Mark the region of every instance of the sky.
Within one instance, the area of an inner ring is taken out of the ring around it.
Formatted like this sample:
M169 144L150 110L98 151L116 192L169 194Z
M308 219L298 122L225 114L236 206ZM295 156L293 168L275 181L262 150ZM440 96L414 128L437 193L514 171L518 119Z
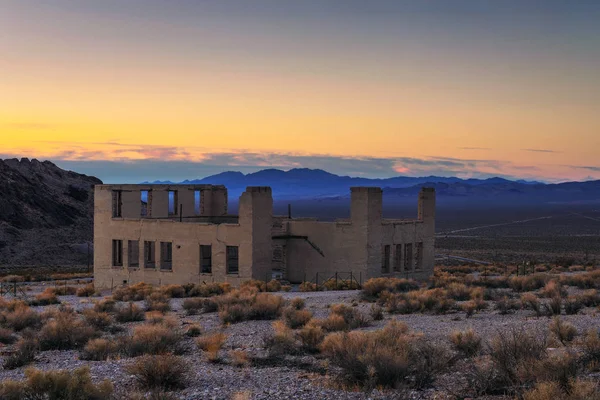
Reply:
M52 160L59 166L95 176L109 183L193 179L228 170L250 172L265 168L320 168L338 174L369 177L418 176L503 177L557 181L600 179L600 8L600 0L416 0L250 0L44 0L0 0L0 158L23 157Z

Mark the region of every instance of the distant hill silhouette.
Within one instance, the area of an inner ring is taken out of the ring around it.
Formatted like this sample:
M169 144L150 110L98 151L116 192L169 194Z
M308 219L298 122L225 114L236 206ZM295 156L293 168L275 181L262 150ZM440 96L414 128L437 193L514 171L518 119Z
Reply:
M484 200L486 204L511 205L542 203L546 204L557 203L600 203L600 181L572 182L557 184L546 184L541 182L521 180L510 180L498 177L483 179L463 179L455 177L411 177L401 176L383 179L374 179L336 175L322 170L302 168L286 171L275 169L267 169L247 174L231 171L195 180L187 180L180 183L201 184L225 184L228 188L230 197L234 202L247 186L271 186L275 200L343 199L349 197L349 188L353 186L378 186L383 188L386 202L396 203L413 202L420 188L424 186L436 188L440 204L469 203L476 204Z

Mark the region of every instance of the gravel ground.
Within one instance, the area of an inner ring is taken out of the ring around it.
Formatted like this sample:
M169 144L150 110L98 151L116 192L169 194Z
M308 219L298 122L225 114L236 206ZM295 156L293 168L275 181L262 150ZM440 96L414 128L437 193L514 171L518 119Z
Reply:
M182 324L199 323L205 332L222 331L229 335L222 354L226 362L216 364L207 362L201 352L195 350L192 338L185 338L186 345L190 350L184 357L190 366L188 387L176 394L182 399L231 399L237 393L241 398L262 399L439 399L451 398L440 391L434 389L418 392L378 391L368 392L341 390L326 373L327 369L323 361L312 356L286 358L275 365L236 367L228 364L227 350L243 349L253 356L264 356L263 339L272 334L271 321L248 321L223 327L216 313L188 316L183 313L182 307L183 299L171 299L173 313L179 317ZM365 330L379 329L392 319L403 321L414 331L423 333L434 340L447 340L447 335L453 331L471 328L484 338L488 338L500 331L512 326L547 330L550 319L534 317L531 311L521 311L503 316L491 309L468 318L461 312L444 315L414 314L408 315L386 315L385 320L375 322ZM115 384L115 398L126 398L127 393L135 390L135 379L127 373L124 367L133 361L127 358L100 362L78 360L78 351L45 351L38 355L33 366L42 370L61 369L71 370L84 365L89 365L94 382L107 378ZM329 313L329 305L336 303L355 304L363 313L369 313L372 304L360 301L360 291L304 292L280 293L286 300L298 297L305 299L306 307L318 318L325 318ZM563 320L570 322L581 332L600 326L597 310L589 308L574 316L562 316ZM95 299L87 299L74 296L61 296L60 300L78 310L92 306ZM0 380L23 378L25 367L14 370L0 370ZM455 371L438 380L452 383L457 377ZM32 294L41 291L45 286L32 287ZM38 311L57 306L35 307ZM125 324L129 329L137 323Z

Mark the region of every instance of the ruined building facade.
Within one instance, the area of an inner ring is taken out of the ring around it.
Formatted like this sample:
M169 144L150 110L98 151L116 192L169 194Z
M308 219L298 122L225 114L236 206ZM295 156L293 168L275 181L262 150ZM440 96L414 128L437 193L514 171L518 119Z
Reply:
M293 283L328 279L336 273L351 273L354 279L364 281L372 277L391 276L424 279L434 272L435 193L433 189L422 188L418 201L418 218L414 220L382 219L382 189L373 187L351 187L351 214L349 219L324 222L311 218L293 218L273 215L273 199L270 187L248 187L240 197L238 215L228 214L227 188L216 185L96 185L95 189L94 218L94 266L95 284L101 288L143 282L159 285L210 282L229 282L235 286L248 279L270 280L272 276L279 276Z

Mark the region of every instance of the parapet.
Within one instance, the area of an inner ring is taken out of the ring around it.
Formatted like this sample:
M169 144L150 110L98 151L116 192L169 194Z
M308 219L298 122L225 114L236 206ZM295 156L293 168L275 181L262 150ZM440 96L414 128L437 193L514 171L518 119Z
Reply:
M379 187L352 187L350 188L351 192L356 192L375 193L382 193L382 189Z

